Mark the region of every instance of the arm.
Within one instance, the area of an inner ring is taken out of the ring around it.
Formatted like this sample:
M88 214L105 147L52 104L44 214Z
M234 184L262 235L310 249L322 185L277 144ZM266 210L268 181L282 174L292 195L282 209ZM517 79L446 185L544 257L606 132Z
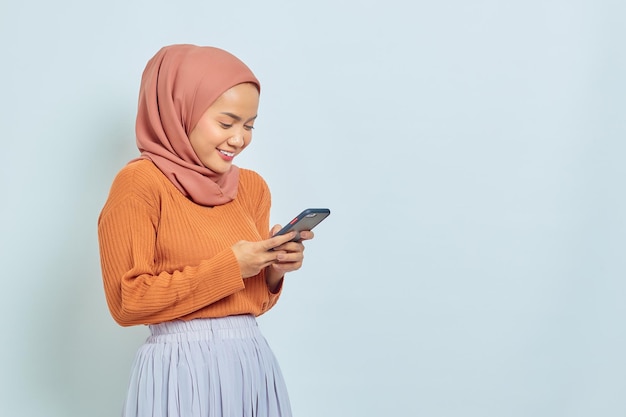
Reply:
M150 324L176 319L217 301L243 289L244 285L238 263L231 248L227 248L210 257L195 264L175 270L157 270L155 265L157 228L159 224L159 212L158 205L149 199L127 191L122 183L113 185L111 195L98 221L98 231L103 278L107 302L114 319L121 325Z
M302 243L291 242L283 244L270 245L275 249L276 259L263 269L262 273L265 279L270 295L270 307L274 305L281 291L285 273L299 269L302 265L304 246ZM272 236L281 229L280 225L275 225L270 232L269 228L271 197L269 189L263 179L257 174L251 171L244 170L243 174L246 175L250 184L256 184L256 186L250 188L250 190L256 190L256 193L247 194L248 208L254 215L256 227L260 235L267 239ZM314 236L313 232L301 232L301 236L302 241L312 239Z

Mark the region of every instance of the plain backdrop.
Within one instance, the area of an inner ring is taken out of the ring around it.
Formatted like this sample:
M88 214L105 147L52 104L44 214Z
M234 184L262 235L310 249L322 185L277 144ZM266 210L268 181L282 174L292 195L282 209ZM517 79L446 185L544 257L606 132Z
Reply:
M626 238L626 162L626 3L620 0L432 1L194 1L132 0L86 1L0 0L0 174L1 339L0 406L1 416L104 417L120 415L133 355L148 333L146 327L119 328L108 314L100 274L96 221L116 172L135 156L134 123L140 76L146 62L163 44L188 43L218 46L237 55L252 68L262 83L261 106L253 143L236 162L263 175L273 191L272 223L285 223L305 207L328 207L333 211L307 246L304 268L289 275L279 305L258 320L283 367L296 417L394 416L467 417L626 416Z

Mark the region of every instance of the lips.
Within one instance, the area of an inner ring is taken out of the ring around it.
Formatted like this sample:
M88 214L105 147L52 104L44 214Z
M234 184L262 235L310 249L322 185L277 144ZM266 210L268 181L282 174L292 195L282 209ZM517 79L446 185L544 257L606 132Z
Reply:
M224 155L228 157L232 158L236 155L235 154L234 152L230 152L219 149L218 150L219 152Z
M219 149L218 150L218 151L222 159L227 162L231 162L234 158L235 154L234 152L230 152Z

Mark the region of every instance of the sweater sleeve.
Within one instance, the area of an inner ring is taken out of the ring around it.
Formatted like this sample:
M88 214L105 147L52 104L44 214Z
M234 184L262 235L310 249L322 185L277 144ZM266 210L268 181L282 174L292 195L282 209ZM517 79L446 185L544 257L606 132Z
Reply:
M99 218L98 231L104 286L108 305L114 319L122 326L157 323L180 318L245 288L234 252L229 247L208 259L175 271L155 271L155 247L159 216L158 201L146 197L142 192L142 187L130 186L135 180L132 172L116 177L108 200Z
M270 237L270 223L271 194L267 184L263 178L256 172L249 170L242 170L242 175L246 175L246 182L254 185L249 187L250 195L246 194L246 198L249 209L254 215L256 227L261 236L266 239ZM262 313L266 312L276 304L282 292L283 282L281 282L279 287L276 292L272 292L266 287L268 298L268 302ZM261 273L265 281L265 269Z

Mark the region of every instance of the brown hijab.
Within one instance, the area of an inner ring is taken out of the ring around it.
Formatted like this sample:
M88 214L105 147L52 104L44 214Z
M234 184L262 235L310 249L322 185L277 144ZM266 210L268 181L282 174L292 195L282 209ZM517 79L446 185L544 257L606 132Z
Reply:
M248 67L232 54L218 48L189 45L170 45L162 48L148 63L142 75L136 123L137 145L141 153L140 158L151 160L182 193L196 203L205 206L214 206L228 203L236 197L239 174L238 168L234 164L226 174L218 174L205 167L197 156L191 145L188 137L207 108L222 94L233 86L247 82L253 83L260 91L260 83Z

